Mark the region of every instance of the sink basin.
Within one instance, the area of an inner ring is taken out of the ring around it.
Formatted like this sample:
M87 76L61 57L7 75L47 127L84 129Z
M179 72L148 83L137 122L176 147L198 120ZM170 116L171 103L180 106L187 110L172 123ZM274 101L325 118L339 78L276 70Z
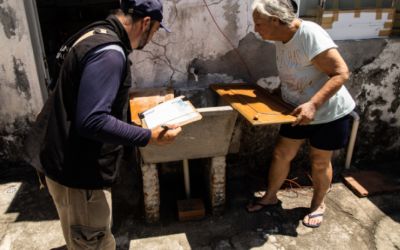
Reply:
M233 110L230 106L218 106L214 107L199 108L197 109L202 116L202 119L182 127L182 131L172 144L161 146L153 145L149 145L140 149L140 150L144 163L159 163L184 160L189 159L203 158L221 156L225 156L228 152L235 123L237 116L237 112Z

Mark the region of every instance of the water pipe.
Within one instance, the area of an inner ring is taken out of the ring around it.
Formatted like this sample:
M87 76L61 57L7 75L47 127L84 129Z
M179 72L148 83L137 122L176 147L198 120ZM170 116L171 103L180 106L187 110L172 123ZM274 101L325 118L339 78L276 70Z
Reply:
M350 113L351 117L352 115L353 121L350 138L347 150L346 157L345 165L345 169L349 169L350 167L351 162L354 148L356 138L358 130L360 119L359 115L354 111L353 111Z

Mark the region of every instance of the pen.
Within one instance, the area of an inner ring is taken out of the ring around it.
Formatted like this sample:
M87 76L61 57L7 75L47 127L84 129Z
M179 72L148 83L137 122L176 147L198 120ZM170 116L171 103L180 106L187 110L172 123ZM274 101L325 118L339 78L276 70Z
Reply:
M170 128L166 125L161 125L161 129L162 128L165 130L169 130Z

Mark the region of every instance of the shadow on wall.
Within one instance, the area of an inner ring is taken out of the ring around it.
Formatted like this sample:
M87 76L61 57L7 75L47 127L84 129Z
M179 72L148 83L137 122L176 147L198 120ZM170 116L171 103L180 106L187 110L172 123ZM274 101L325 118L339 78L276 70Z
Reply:
M239 43L238 48L230 51L223 55L215 59L209 60L194 59L189 65L194 68L195 68L198 73L200 81L201 81L202 76L209 74L225 74L232 76L236 79L241 79L249 83L256 83L257 79L277 75L275 56L275 46L271 43L258 39L254 33L248 33Z

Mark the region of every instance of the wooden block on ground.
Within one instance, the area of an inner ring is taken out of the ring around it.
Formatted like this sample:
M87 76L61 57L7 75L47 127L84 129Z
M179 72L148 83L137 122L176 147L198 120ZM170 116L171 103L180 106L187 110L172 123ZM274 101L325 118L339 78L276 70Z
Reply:
M205 210L203 202L201 199L189 199L185 200L178 200L178 217L180 221L196 220L201 219L205 217Z
M345 184L359 197L364 197L380 193L387 192L392 192L400 190L400 184L395 183L394 181L388 178L382 174L376 171L359 171L355 172L351 172L343 174Z

